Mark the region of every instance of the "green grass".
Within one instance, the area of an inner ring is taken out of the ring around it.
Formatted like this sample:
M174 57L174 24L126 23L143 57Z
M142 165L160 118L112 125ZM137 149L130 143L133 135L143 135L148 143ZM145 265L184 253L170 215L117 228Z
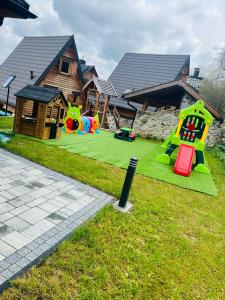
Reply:
M0 131L11 131L13 130L13 126L14 118L9 116L5 117L0 117Z
M181 176L174 173L173 169L177 154L176 150L171 159L171 164L167 165L160 163L156 160L156 157L165 151L158 143L148 140L142 138L138 138L132 143L115 139L112 132L102 130L100 134L77 135L64 133L60 139L49 140L43 141L44 143L64 149L70 152L78 154L111 164L123 168L127 168L130 157L136 156L139 160L137 168L137 173L153 178L168 182L182 187L199 191L215 196L217 192L211 174L204 174L196 172L192 172L191 176L187 177Z
M43 263L12 283L12 287L3 293L0 299L22 299L26 300L41 299L86 299L147 299L225 299L225 288L224 284L225 272L224 252L225 244L224 236L225 224L224 212L225 208L225 200L224 170L221 163L210 154L206 155L213 174L214 179L218 188L218 197L213 197L139 175L136 175L130 197L134 205L133 211L129 214L122 214L114 210L111 206L107 206L93 219L74 232L70 239L64 242L54 254ZM46 145L18 135L10 143L2 146L9 150L55 170L87 183L118 197L120 193L125 173L123 169L74 154L59 148Z

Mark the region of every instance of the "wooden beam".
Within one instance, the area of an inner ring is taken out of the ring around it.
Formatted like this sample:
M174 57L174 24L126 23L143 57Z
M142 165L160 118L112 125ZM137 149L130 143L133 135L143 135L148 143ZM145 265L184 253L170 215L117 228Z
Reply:
M179 81L173 81L168 83L162 84L160 84L156 86L144 88L139 90L125 94L123 96L124 99L130 99L132 101L131 99L136 97L138 96L142 96L151 92L152 92L169 88L174 86L179 85Z
M104 123L105 123L106 116L109 106L109 104L110 96L105 96L105 102L103 112L101 124L101 127L104 127Z
M146 111L149 105L149 101L147 100L145 100L144 104L143 102L142 111L145 112Z
M88 106L88 101L89 91L88 89L86 95L85 109L86 111Z
M99 109L99 103L100 95L102 95L98 92L97 92L95 104L94 113L95 115Z

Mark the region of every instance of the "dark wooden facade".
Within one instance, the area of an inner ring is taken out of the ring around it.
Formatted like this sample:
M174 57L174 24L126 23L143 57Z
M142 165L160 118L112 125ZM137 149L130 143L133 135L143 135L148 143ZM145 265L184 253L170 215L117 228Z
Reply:
M68 102L72 102L71 103L75 102L77 95L81 95L82 93L82 84L78 71L78 63L75 57L75 54L72 48L69 48L62 56L58 62L52 67L48 73L40 83L39 85L41 86L50 87L55 87L61 90L63 93ZM70 64L70 72L71 73L67 74L60 72L60 63L62 58L65 58Z

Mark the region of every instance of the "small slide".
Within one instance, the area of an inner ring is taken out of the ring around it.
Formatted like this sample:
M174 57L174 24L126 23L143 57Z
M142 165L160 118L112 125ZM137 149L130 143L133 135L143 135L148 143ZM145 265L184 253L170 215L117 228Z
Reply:
M174 166L174 172L180 175L185 176L189 176L192 170L192 165L193 157L195 153L195 148L191 146L183 144L180 144L178 155Z

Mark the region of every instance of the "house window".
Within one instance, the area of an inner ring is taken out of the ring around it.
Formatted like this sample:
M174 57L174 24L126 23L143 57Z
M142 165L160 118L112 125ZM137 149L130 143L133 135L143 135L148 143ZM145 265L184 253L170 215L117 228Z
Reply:
M66 74L67 75L71 75L71 61L67 59L63 58L60 61L59 69L60 73Z

